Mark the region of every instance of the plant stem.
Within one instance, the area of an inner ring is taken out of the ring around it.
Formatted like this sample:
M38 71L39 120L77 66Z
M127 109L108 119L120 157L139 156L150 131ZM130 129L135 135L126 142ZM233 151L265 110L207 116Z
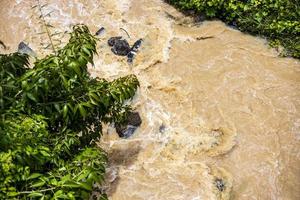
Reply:
M41 190L30 191L26 191L18 192L20 194L29 194L33 192L42 192L49 191L55 189L54 187L50 188L49 188Z
M50 41L51 46L55 54L56 54L56 52L52 39L49 28L48 27L44 16L42 12L42 7L40 3L40 0L37 0L39 10L41 15L40 15L46 30L46 32Z

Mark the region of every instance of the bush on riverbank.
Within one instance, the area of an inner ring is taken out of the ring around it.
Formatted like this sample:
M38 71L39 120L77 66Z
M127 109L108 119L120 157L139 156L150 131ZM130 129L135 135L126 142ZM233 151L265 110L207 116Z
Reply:
M240 30L253 34L267 37L269 39L272 46L277 46L281 45L286 49L281 53L285 56L292 56L296 58L300 58L300 5L298 0L165 0L168 2L184 10L193 10L197 12L197 14L203 14L209 19L214 18L218 18L229 24L237 26Z
M32 70L28 66L28 55L17 53L6 55L0 55L0 199L88 199L93 189L94 183L103 181L107 158L105 153L95 143L101 135L101 122L119 122L125 119L130 107L123 105L125 101L133 97L139 84L137 79L133 74L110 82L97 78L91 78L87 70L87 63L93 64L93 56L96 51L96 38L91 35L87 27L83 25L74 26L69 43L54 54L36 61ZM106 199L105 193L99 199Z

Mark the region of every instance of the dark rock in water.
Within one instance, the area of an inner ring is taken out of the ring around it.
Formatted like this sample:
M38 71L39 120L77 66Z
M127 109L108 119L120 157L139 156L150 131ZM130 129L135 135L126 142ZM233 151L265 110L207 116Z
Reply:
M108 45L112 47L111 50L114 54L121 56L127 56L127 62L132 63L138 51L138 50L141 46L143 40L141 39L137 40L133 45L131 48L129 44L127 41L128 40L122 39L121 35L116 37L111 37L108 41Z
M233 29L238 30L238 23L237 25L236 21L234 21L230 23L229 22L228 26Z
M205 15L201 14L197 15L194 17L194 22L196 23L200 23L207 19Z
M127 56L127 61L128 63L132 63L134 58L135 58L136 54L136 52L130 51Z
M94 34L97 36L101 35L105 32L105 28L103 27L102 27Z
M225 189L225 184L222 179L217 178L215 181L215 184L217 188L220 192L223 192Z
M128 116L127 120L125 124L116 124L116 130L120 138L126 138L130 137L141 124L142 122L141 118L138 112L132 112L128 114Z
M163 123L159 128L159 132L162 133L164 133L166 129L166 127Z
M24 42L20 42L18 46L18 52L24 54L26 54L30 56L36 57L36 53L26 44Z
M108 44L113 47L111 49L111 50L114 54L122 56L125 56L129 54L127 53L129 53L131 49L128 42L124 39L121 39L121 37L113 37L108 40Z
M138 112L132 112L128 114L128 124L131 125L135 126L139 126L143 123L142 122L141 118Z
M117 41L120 40L121 40L122 37L120 36L116 36L118 37L111 37L108 41L108 45L110 46L114 46Z
M125 129L117 129L117 134L118 132L119 137L124 138L129 138L132 134L133 136L133 134L138 127L134 126L128 125L125 127L123 128Z
M135 57L137 53L139 48L140 48L143 41L144 40L140 39L135 42L127 56L128 59L127 60L128 63L132 63L134 58L135 58Z
M139 47L140 48L143 41L143 39L140 39L136 41L132 47L131 50L136 51L138 51Z

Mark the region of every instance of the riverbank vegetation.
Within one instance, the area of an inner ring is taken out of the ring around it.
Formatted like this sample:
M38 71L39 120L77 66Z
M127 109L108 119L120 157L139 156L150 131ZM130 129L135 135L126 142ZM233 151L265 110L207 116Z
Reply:
M242 31L268 38L271 46L276 47L283 46L284 48L281 54L284 56L291 56L296 58L300 58L300 5L298 0L224 0L165 0L168 2L183 10L188 11L192 10L196 12L196 15L202 15L209 19L217 18L226 22L227 24L237 26Z
M95 186L96 182L100 183L103 181L107 159L105 152L95 145L101 135L101 122L122 122L131 109L130 105L124 105L125 101L133 97L139 85L137 78L133 74L110 82L100 78L91 78L87 70L88 63L94 65L93 57L96 52L96 43L98 39L94 37L85 25L78 25L73 28L70 39L67 45L53 54L36 60L33 68L29 68L28 55L17 53L6 55L0 55L0 185L0 199L88 199ZM104 193L99 199L107 199Z

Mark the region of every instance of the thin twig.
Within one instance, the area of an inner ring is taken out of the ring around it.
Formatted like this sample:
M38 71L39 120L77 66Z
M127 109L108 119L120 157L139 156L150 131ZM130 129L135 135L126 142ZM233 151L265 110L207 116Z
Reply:
M4 49L7 49L6 45L4 44L5 43L0 40L0 45L2 45Z
M55 54L56 54L56 51L51 37L50 30L49 31L48 26L46 22L45 18L42 12L42 7L40 3L40 0L37 0L39 10L41 15L40 15L46 30L46 32L50 41L50 43Z
M47 188L47 189L32 191L27 191L17 192L20 194L29 194L33 192L42 192L49 191L54 189L56 188Z
M130 37L128 33L124 28L120 28L120 30L123 30L127 35L130 40Z
M208 36L204 37L197 37L196 40L204 40L214 38L213 36Z

